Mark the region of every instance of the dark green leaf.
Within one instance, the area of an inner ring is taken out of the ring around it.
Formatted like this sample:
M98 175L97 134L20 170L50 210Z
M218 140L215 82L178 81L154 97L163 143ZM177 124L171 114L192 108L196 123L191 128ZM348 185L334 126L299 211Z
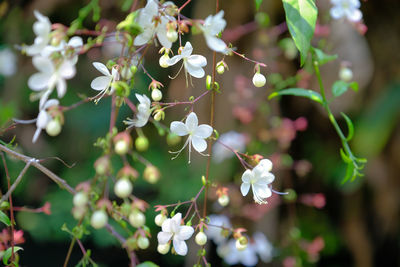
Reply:
M332 92L335 97L338 97L344 93L348 90L349 84L341 80L339 80L335 82L332 87Z
M262 5L263 0L255 0L256 11L258 11L260 7L261 3Z
M147 261L142 263L138 265L136 266L138 267L159 267L158 265L150 261Z
M301 88L289 88L291 89L286 89L272 93L269 97L269 99L271 99L277 96L285 95L289 95L300 96L308 98L312 100L321 104L323 103L323 100L320 94L314 91Z
M286 16L286 20L288 27L290 33L301 55L301 66L304 64L310 47L310 43L314 33L318 11L316 6L314 0L282 0Z
M14 253L18 252L19 250L23 250L23 248L18 246L13 246L15 247L10 247L4 252L3 257L3 264L7 265L5 266L9 265L9 262L8 262L12 254L12 249Z
M316 58L317 61L320 66L325 64L336 59L337 59L338 56L336 54L334 55L330 55L326 54L321 50L316 48L312 48L315 54Z
M4 212L0 211L0 221L6 225L9 226L11 226L11 222L7 215Z
M344 118L347 124L348 130L348 134L346 138L347 141L350 141L352 138L354 134L354 128L353 124L351 120L347 115L342 112L341 113L341 114Z

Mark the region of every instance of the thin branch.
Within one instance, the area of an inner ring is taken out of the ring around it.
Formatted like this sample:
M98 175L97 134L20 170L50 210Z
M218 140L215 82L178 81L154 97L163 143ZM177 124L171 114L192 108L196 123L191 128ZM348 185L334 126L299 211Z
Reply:
M33 161L28 161L25 166L22 170L17 178L14 182L9 189L6 194L3 195L0 201L0 203L1 203L6 200L10 197L12 193L15 189L22 179L22 178L28 169L30 165L31 165Z

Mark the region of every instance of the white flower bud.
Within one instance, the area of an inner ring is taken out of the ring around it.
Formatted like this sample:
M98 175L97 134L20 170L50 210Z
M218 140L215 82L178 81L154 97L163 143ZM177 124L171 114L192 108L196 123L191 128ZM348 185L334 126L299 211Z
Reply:
M158 214L155 218L155 224L160 227L161 227L163 223L167 218L166 216L162 214Z
M344 81L346 82L350 82L353 78L353 73L351 69L346 67L344 67L340 69L339 74L339 78Z
M248 241L246 237L242 236L243 237L238 238L235 243L236 248L238 251L242 251L246 249L248 244Z
M137 240L137 244L140 249L146 249L148 248L150 243L148 238L146 237L140 236Z
M154 101L158 102L159 101L162 99L162 92L158 89L153 89L151 95L151 96L153 100Z
M98 229L102 228L106 225L108 221L108 217L105 211L103 210L97 210L92 214L90 222L91 222L91 226L96 229Z
M168 55L169 54L164 54L164 55L160 57L159 62L160 66L163 68L168 68L169 66L170 65L166 62L170 59Z
M114 186L114 191L117 196L121 198L125 198L129 196L131 194L132 190L132 183L127 179L122 178L117 181Z
M225 195L221 195L218 199L218 203L222 206L224 206L224 207L228 205L230 200L228 195L224 194Z
M157 250L159 253L164 255L168 253L170 248L170 244L168 243L164 244L160 244L157 246Z
M46 131L48 135L53 136L57 136L61 131L61 125L59 121L54 119L53 118L46 126Z
M221 64L217 66L216 69L217 73L219 74L223 74L225 70L225 66L224 68L223 64Z
M252 80L254 85L257 87L261 87L265 85L266 81L266 79L264 75L260 73L255 73L255 75L254 75Z
M115 143L114 148L115 152L120 155L125 155L129 150L129 145L124 140L120 140Z
M166 36L169 41L173 43L176 41L177 41L178 37L178 33L174 30L168 30Z
M126 66L122 68L121 73L122 78L126 79L127 80L131 79L133 75L132 71L131 71L130 67L129 67Z
M133 211L129 216L129 221L131 225L137 228L142 227L145 223L145 217L143 213L139 211Z
M82 192L78 192L74 195L73 200L73 202L74 206L78 207L82 207L86 205L88 201L88 198L86 193Z
M198 233L195 238L195 242L200 246L202 246L206 244L207 240L207 235L203 232L202 231Z
M87 210L86 206L75 206L72 210L72 214L75 219L78 220L82 219L86 213L87 211Z

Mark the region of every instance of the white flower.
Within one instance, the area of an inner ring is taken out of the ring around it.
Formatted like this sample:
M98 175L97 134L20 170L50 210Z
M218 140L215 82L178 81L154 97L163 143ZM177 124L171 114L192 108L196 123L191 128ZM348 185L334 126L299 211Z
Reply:
M158 233L157 237L159 245L166 245L171 239L173 244L174 249L178 255L185 256L188 250L185 240L189 239L194 233L194 229L190 226L181 225L182 215L181 213L178 213L173 217L165 220L162 225L162 231Z
M33 30L36 35L36 37L33 45L26 47L26 53L31 56L40 54L45 47L46 47L50 40L51 27L51 23L49 19L37 11L35 9L34 14L37 19L37 20L33 25Z
M134 45L139 46L143 45L147 43L156 35L161 45L167 48L171 48L172 43L167 37L167 25L169 21L175 21L174 17L163 14L159 14L159 5L158 1L153 0L149 0L144 8L140 9L138 17L137 22L142 28L143 32L136 37L134 41ZM172 3L165 3L162 8L164 8Z
M49 57L53 52L61 52L61 53L64 57L71 58L71 62L73 62L73 64L76 64L78 58L77 57L77 51L83 47L83 42L82 38L78 36L74 36L66 43L63 39L58 46L54 46L48 45L45 47L41 53L41 55L45 57ZM67 55L67 50L72 51L72 55Z
M252 246L248 245L245 249L239 251L236 247L236 242L234 239L230 239L226 244L221 245L217 247L217 252L220 257L224 259L224 260L227 264L232 265L241 264L245 266L254 266L258 263L258 259L254 246Z
M243 196L247 195L251 186L253 193L253 197L256 203L261 204L266 204L267 202L265 199L271 196L272 192L269 186L269 184L273 182L275 177L270 171L272 168L272 162L267 159L262 159L258 165L251 170L247 170L243 173L242 178L242 184L240 189Z
M0 51L0 74L6 76L12 76L16 71L16 57L12 50L8 48L6 48L1 50Z
M171 152L178 154L172 159L175 159L185 147L189 144L189 164L190 162L191 146L193 145L194 149L200 153L206 150L207 146L207 142L203 139L205 139L212 135L213 129L211 126L204 124L198 126L198 120L197 115L193 112L191 112L184 123L177 121L172 122L170 126L171 132L179 136L189 135L189 136L184 145L180 150L176 152Z
M273 256L273 247L265 235L261 232L257 232L253 234L254 243L251 244L251 245L257 253L262 261L267 263L271 261Z
M230 131L228 132L223 134L219 137L217 142L213 145L213 151L212 155L213 159L216 163L219 163L223 161L228 158L232 157L234 154L231 150L226 147L229 147L238 152L244 152L246 144L246 139L245 135L242 134L234 131Z
M74 64L68 60L63 60L56 65L54 64L52 60L46 57L39 56L35 56L33 59L33 65L40 71L31 76L28 81L28 85L32 90L37 91L42 91L40 103L41 108L46 101L54 88L55 86L57 89L58 97L61 98L65 95L67 87L66 79L70 79L75 75L76 71Z
M108 94L112 94L114 90L112 86L112 82L119 80L119 74L117 69L113 68L111 73L105 65L99 62L94 62L93 65L96 69L102 73L103 75L96 78L91 82L91 88L97 91L100 91L100 93L93 97L94 98L96 103L107 93Z
M193 51L193 48L190 42L186 42L185 46L182 50L180 55L177 55L171 58L166 60L166 63L170 66L174 65L182 59L183 61L183 65L185 69L186 81L187 79L187 73L196 78L200 78L204 77L205 73L203 69L203 67L207 65L207 61L205 57L200 55L191 55Z
M226 25L226 21L223 19L224 11L221 10L220 12L215 15L214 16L210 15L206 18L204 23L201 27L207 44L210 49L219 52L226 54L227 54L229 50L227 46L224 41L217 37L218 34L223 31Z
M129 118L125 121L123 122L127 125L130 125L126 128L137 127L142 127L146 125L151 114L151 102L149 98L145 95L143 94L144 95L135 94L140 103L137 107L137 112L136 117L135 119L131 119Z
M37 130L36 130L34 135L32 141L34 144L36 142L42 130L46 128L47 125L52 119L51 115L47 112L47 109L53 106L57 106L59 105L59 101L55 99L50 99L45 102L43 106L40 110L36 121Z
M228 217L224 215L217 215L213 214L209 216L209 221L207 225L208 226L205 232L209 239L214 241L217 245L224 243L227 239L222 233L223 228L231 228L231 224Z
M331 3L333 6L330 11L331 16L335 19L339 19L343 17L346 17L349 21L356 22L360 21L362 18L362 14L360 10L359 11L360 5L360 4L359 0L331 0Z

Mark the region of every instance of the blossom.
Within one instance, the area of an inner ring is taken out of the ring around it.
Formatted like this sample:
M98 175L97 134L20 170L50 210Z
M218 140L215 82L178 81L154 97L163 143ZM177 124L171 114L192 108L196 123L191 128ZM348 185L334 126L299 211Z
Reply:
M171 218L166 219L162 224L162 231L158 233L157 237L159 245L166 245L171 239L173 244L174 249L178 255L185 256L188 250L185 240L189 239L194 233L194 229L190 226L181 225L182 215L181 213L177 213L176 215Z
M360 5L360 4L359 0L331 0L331 3L333 6L330 11L331 16L335 19L339 19L343 17L346 17L349 21L356 22L360 21L362 18L362 14L360 10L359 11Z
M190 162L191 146L193 145L194 149L201 154L205 151L207 147L207 142L203 139L205 139L212 135L213 129L211 126L204 124L198 125L198 120L197 115L193 112L191 112L184 123L177 121L173 121L170 126L171 132L179 136L189 135L189 136L184 145L180 150L176 152L171 152L178 154L172 159L175 159L185 147L189 144L189 164Z
M203 69L203 67L207 65L207 61L205 57L200 55L192 55L193 49L193 48L190 42L187 42L182 50L180 55L177 55L171 58L166 60L166 63L170 66L174 65L182 59L183 61L183 65L185 69L185 74L187 79L187 73L196 78L200 78L204 77L205 73Z
M14 74L15 74L17 68L16 63L17 60L15 55L11 49L7 48L0 50L0 74L6 76L11 76Z
M167 25L169 21L175 21L174 17L163 14L159 14L159 5L158 1L152 0L148 0L146 6L139 11L137 22L142 28L143 32L136 37L134 41L134 45L139 46L143 45L147 43L156 35L161 45L167 48L171 48L172 43L167 37ZM165 7L172 3L166 3L162 6Z
M273 256L273 247L272 245L267 238L262 232L257 232L253 234L253 238L254 242L250 245L254 247L254 249L259 256L262 261L268 263L266 262L270 262Z
M65 80L71 78L75 75L76 71L74 63L69 60L63 60L55 65L52 60L46 57L40 56L34 56L33 59L33 65L40 71L31 76L28 81L28 85L32 90L37 91L42 91L41 94L40 106L41 108L46 101L54 88L55 86L57 89L58 97L61 98L65 95L67 87Z
M222 244L226 241L227 237L222 234L223 227L224 228L231 228L231 224L228 217L224 215L219 215L213 214L209 216L209 221L207 225L207 229L205 231L206 234L209 239L214 241L217 245Z
M129 118L125 121L123 122L128 125L130 125L126 128L137 127L142 127L146 125L151 114L151 102L149 98L145 95L143 94L144 95L135 94L140 104L137 107L137 112L136 117L135 119L131 119Z
M213 159L216 163L219 163L223 161L228 158L232 157L234 154L231 150L231 149L238 152L244 152L246 144L246 139L245 135L234 131L230 131L228 132L220 135L217 142L213 145L213 151L212 155ZM229 147L230 149L227 148Z
M272 162L267 159L262 159L258 165L251 170L247 170L243 173L242 178L242 184L240 188L242 195L245 196L247 195L251 186L253 193L253 197L255 201L259 204L265 204L267 203L265 199L271 196L272 192L269 186L269 184L273 182L275 177L270 171L272 168Z
M222 257L227 264L232 265L241 264L245 266L255 266L258 262L258 258L254 246L248 245L245 249L241 250L237 250L235 243L237 242L233 239L231 239L226 243L217 247L217 252L220 257Z
M70 57L73 64L76 64L78 57L76 53L78 49L82 48L83 46L83 42L82 38L78 36L74 36L66 43L63 39L58 46L54 46L48 45L45 47L41 53L41 55L45 57L49 57L53 52L61 52L62 55L67 58ZM67 55L69 51L72 51L72 55Z
M47 112L47 109L53 106L57 106L59 105L59 101L56 99L50 99L45 102L43 106L40 110L37 118L36 123L37 128L33 137L32 141L34 144L37 140L42 130L46 128L47 125L52 119L51 115Z
M207 44L210 49L219 52L226 54L227 54L229 50L227 46L224 41L217 37L218 34L223 31L226 25L226 21L223 19L224 11L221 10L220 12L215 15L210 15L205 19L204 23L201 27Z
M91 82L91 88L97 91L101 92L92 98L97 100L95 100L96 104L106 93L111 94L115 90L112 86L112 82L115 81L119 80L119 75L118 71L114 66L111 73L110 72L104 64L99 62L95 62L94 61L93 66L104 75L96 78Z
M33 45L26 47L26 53L31 56L40 54L45 47L46 47L50 40L51 27L51 23L49 19L45 16L44 16L39 12L35 10L34 14L37 19L37 20L33 25L33 30L36 35L36 37Z

